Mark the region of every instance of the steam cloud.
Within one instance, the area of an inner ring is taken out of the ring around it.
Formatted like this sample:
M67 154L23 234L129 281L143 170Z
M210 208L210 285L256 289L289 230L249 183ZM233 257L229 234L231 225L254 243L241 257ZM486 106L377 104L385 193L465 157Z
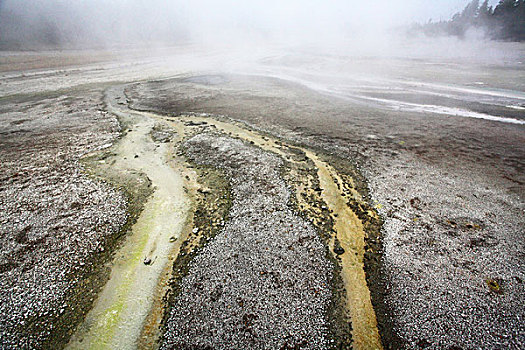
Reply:
M72 0L0 0L0 49L77 48L105 48L115 46L158 46L189 43L197 43L209 45L252 45L283 44L289 46L309 46L323 51L332 50L353 51L360 54L378 53L397 54L400 48L406 49L410 46L405 39L401 39L395 29L415 21L426 21L430 19L446 19L463 8L468 0L445 0L437 2L432 0L386 0L364 1L326 0L255 0L249 1L227 0L195 0L189 1L147 0L92 0L88 1ZM443 45L444 51L457 52L458 42ZM431 54L434 49L429 45L425 48L418 43L418 53ZM461 52L480 51L479 44L466 48ZM478 35L474 33L471 37L476 39Z

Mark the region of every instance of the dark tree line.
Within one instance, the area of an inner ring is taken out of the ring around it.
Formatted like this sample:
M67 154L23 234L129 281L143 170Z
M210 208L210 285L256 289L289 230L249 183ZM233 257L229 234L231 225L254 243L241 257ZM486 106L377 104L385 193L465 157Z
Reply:
M484 0L480 5L480 0L473 0L460 12L455 14L451 20L435 22L430 21L424 25L418 24L414 25L410 30L414 32L422 32L430 36L449 35L464 37L469 29L474 28L483 30L490 38L498 40L519 41L525 41L525 0L502 0L493 8L488 5L488 0Z

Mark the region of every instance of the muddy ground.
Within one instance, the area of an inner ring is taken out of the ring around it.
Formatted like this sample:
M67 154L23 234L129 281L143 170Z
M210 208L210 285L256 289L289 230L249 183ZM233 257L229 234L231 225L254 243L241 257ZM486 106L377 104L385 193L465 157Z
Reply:
M382 223L381 235L366 238L365 270L384 348L463 348L523 348L525 340L523 296L525 291L523 212L525 145L525 125L454 115L386 108L349 97L350 88L330 89L318 88L327 78L309 77L310 85L288 75L290 66L319 67L323 59L348 64L343 58L313 57L309 60L263 58L254 70L257 75L223 73L184 52L178 66L166 59L135 62L73 64L66 70L50 69L57 64L55 55L48 65L25 57L3 59L0 105L0 160L0 236L1 242L0 343L3 348L62 348L90 308L108 277L112 253L148 194L145 178L119 178L125 186L93 176L80 161L84 154L111 147L121 135L118 121L104 106L104 90L122 81L127 81L125 108L154 112L177 119L182 112L209 113L240 121L248 128L318 153L349 183L355 180L362 198L381 215L381 220L368 222L371 211L350 201L348 205L360 216L370 234ZM490 93L462 92L450 97L433 98L431 103L519 120L523 120L523 67L463 67L451 64L443 75L439 66L406 72L407 79L450 85L438 89L472 88L472 83L484 78ZM207 273L203 265L187 269L188 279L178 279L180 296L165 299L173 305L185 305L182 301L194 302L188 282ZM229 232L214 226L217 239L193 255L195 264L207 257L212 258L226 238L216 234ZM165 328L165 348L210 325L183 325L184 335ZM184 322L184 310L165 307L167 325ZM215 334L207 334L183 344L220 346ZM404 96L395 95L406 102L428 102L428 90L419 100L419 90ZM327 334L323 324L313 322L305 334ZM367 97L392 98L392 93L372 91ZM195 74L186 73L200 66L202 70L213 68L215 73ZM311 229L324 236L320 218ZM421 67L421 62L403 61L402 67ZM244 327L264 327L249 317ZM301 211L300 205L290 201L286 210ZM311 345L312 349L331 347L322 341ZM236 178L226 170L221 181ZM320 310L329 309L325 299L319 301ZM336 85L345 80L343 75L331 84ZM321 240L331 250L338 247ZM317 273L331 265L322 263ZM326 297L338 291L324 291ZM242 309L230 311L242 316ZM497 79L503 71L507 79Z

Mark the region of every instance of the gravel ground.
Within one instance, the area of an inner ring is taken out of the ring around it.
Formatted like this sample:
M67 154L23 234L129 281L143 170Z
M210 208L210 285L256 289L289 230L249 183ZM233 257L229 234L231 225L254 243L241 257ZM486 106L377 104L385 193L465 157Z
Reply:
M176 298L169 317L162 349L186 349L203 348L226 349L284 349L288 348L321 349L328 347L326 312L330 298L329 281L331 266L325 257L326 249L312 226L290 210L287 204L290 194L279 174L282 161L276 156L235 139L208 133L198 135L186 142L187 153L195 162L220 167L232 178L233 203L229 220L222 231L204 247L203 251L191 262L188 274L182 281L181 292Z
M4 99L0 106L0 228L0 348L37 348L58 346L53 339L60 339L75 323L81 309L90 304L93 297L89 280L80 279L92 270L91 260L101 253L108 237L117 232L126 219L126 205L123 197L105 184L90 180L82 171L78 161L82 155L112 142L118 134L118 126L115 119L100 111L101 92L87 91L81 95L53 95ZM82 297L76 299L77 287L82 284L88 289Z
M219 80L212 75L212 83L201 77L196 83L186 79L173 80L137 85L132 96L135 107L170 112L191 111L224 114L310 147L315 147L350 161L356 161L368 181L372 205L379 209L384 219L382 269L379 283L370 285L385 347L413 349L481 348L488 349L501 348L520 349L525 347L524 308L524 242L523 162L525 158L524 126L475 119L381 110L317 93L286 81L261 77L231 76ZM502 87L505 82L498 78L500 70L485 66L484 78ZM467 71L458 72L465 81L474 80L479 72L470 66L474 73ZM493 104L507 103L494 97ZM516 111L514 117L521 118L524 112ZM418 75L413 69L409 74Z
M187 111L225 114L311 147L316 147L358 164L369 182L372 200L385 218L382 284L370 286L381 326L394 331L395 337L384 337L385 346L411 349L524 348L524 265L523 213L525 141L524 126L442 115L387 110L317 92L291 82L262 77L218 76L139 83L130 96L136 107L175 113ZM205 69L205 61L190 49L181 60L158 63L95 64L89 67L44 71L2 73L0 107L0 348L41 348L50 338L75 323L76 307L93 296L68 300L68 296L85 271L91 271L90 259L125 219L124 198L104 184L94 182L82 175L77 161L81 154L111 142L116 136L117 122L100 111L100 91L72 91L72 86L130 80ZM196 259L178 302L182 306L184 297L199 313L182 316L183 308L174 308L165 347L181 345L188 347L223 342L221 335L208 331L212 321L217 322L244 347L254 333L264 346L279 347L264 330L267 325L282 329L281 340L299 323L288 322L285 316L273 320L252 317L259 310L317 312L322 309L296 306L317 301L306 294L314 294L321 306L329 297L320 287L317 294L307 288L287 288L285 283L277 283L276 297L270 293L278 278L291 281L307 272L324 276L330 269L321 257L322 247L311 227L306 226L304 234L294 233L304 224L285 208L278 172L275 158L270 157L276 167L271 175L276 204L272 214L265 207L242 217L236 213L250 210L243 197L236 196L233 219ZM280 76L280 70L315 83L328 84L336 90L348 83L361 89L363 81L352 81L351 76L371 75L370 86L372 96L387 97L389 88L400 89L408 78L416 102L429 92L443 97L429 101L485 110L523 120L523 110L504 107L517 101L484 93L454 92L453 88L523 92L524 70L515 64L471 65L458 62L431 64L425 60L362 60L361 64L343 57L315 57L305 60L292 56L277 56L260 72ZM263 201L270 192L261 177L250 178L243 171L256 173L267 168L253 156L242 157L244 151L210 152L209 147L197 147L199 137L188 146L204 152L192 154L198 160L222 166L239 186L242 175L251 181L253 195ZM266 226L280 220L294 225L286 234L315 238L297 243L293 251L284 250L285 234L269 242L267 233L283 232ZM220 279L227 266L239 266L229 282L267 292L268 298L239 296ZM242 242L232 237L248 237L260 235L242 243L248 253L240 259L217 250ZM303 324L309 332L304 339L322 339L324 321ZM304 252L294 255L306 245L317 246L316 263L307 266ZM260 248L266 245L278 258L259 259ZM299 264L302 268L291 276L272 273ZM190 285L192 276L203 276L196 286L207 292L201 294ZM418 88L419 83L444 84L438 89ZM372 83L384 73L386 79L378 91ZM295 299L285 297L284 289L302 294ZM252 284L245 282L244 275L254 271ZM265 214L266 221L251 221L255 215ZM295 331L293 343L299 344L303 338ZM13 70L11 59L1 70ZM471 85L483 80L483 87ZM238 163L227 162L229 155ZM246 146L252 152L265 153Z
M373 198L381 204L381 212L386 219L384 226L384 274L388 279L385 297L393 311L391 315L395 321L394 331L407 341L405 348L442 349L456 347L467 349L491 348L506 349L522 349L525 345L525 305L523 301L525 286L523 223L524 202L498 185L489 181L473 169L457 170L453 173L402 154L402 161L384 168L380 173L370 177Z

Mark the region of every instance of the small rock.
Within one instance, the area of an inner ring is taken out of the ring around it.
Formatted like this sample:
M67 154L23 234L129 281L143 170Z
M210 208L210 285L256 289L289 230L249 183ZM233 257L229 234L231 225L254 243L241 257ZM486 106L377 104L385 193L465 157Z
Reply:
M503 294L503 290L500 284L494 279L493 279L490 278L485 281L491 291L497 294Z
M341 255L345 253L345 250L341 247L339 246L334 248L334 253L338 255Z

